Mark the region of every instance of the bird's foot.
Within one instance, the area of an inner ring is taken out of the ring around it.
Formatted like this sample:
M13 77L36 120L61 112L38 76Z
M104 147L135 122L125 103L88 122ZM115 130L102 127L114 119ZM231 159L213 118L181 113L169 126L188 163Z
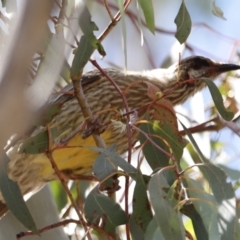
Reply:
M87 122L83 128L82 137L84 139L88 137L93 134L97 134L98 135L102 134L105 130L106 129L106 125L102 124L96 116L92 121L93 122Z

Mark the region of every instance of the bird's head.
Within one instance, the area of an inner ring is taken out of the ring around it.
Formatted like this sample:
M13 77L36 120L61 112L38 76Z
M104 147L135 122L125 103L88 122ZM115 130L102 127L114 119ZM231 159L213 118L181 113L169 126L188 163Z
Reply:
M189 57L182 60L178 63L174 65L167 69L166 74L168 81L165 81L165 85L160 89L164 89L164 91L167 95L167 98L175 105L180 104L187 100L191 96L202 89L206 86L204 81L198 79L204 78L208 78L213 80L219 75L226 72L234 70L240 69L239 65L224 63L220 63L216 62L204 57L198 56L192 56L194 57ZM184 82L184 84L180 84L176 85L177 82Z
M182 81L190 79L209 78L213 80L214 79L219 75L226 72L234 70L240 69L240 66L235 64L221 63L215 62L207 58L199 56L193 56L182 60L178 65L178 69L177 69L180 82L181 81Z

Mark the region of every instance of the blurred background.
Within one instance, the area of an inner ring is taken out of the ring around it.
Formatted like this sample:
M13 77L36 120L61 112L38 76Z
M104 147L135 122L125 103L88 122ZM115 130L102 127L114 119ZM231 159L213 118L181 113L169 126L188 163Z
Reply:
M222 10L226 20L215 16L212 12L212 0L193 1L189 0L184 1L192 20L192 31L185 44L179 44L175 37L176 26L174 21L182 1L178 0L171 1L167 0L153 0L156 30L154 36L138 19L138 9L136 1L132 2L125 16L127 63L125 59L122 32L122 23L118 23L102 43L107 54L103 59L95 50L94 57L101 67L113 67L123 69L139 71L162 67L167 67L179 60L179 53L182 58L194 55L200 55L221 62L239 63L240 28L239 30L240 17L239 13L240 1L230 1L218 0L214 3ZM205 156L215 163L224 165L234 184L240 176L240 166L239 162L240 154L240 147L239 135L227 126L219 131L211 131L194 134L194 137ZM203 123L214 115L213 104L208 88L197 94L183 105L176 107L179 119L188 127ZM216 82L227 101L234 104L234 114L238 115L240 99L240 72L235 72L219 78ZM101 0L87 0L86 3L92 16L92 20L96 23L99 29L95 34L98 38L111 21ZM1 34L4 36L9 34L11 23L21 11L26 1L21 0L17 1L6 1L8 6L0 8L1 14L10 21L1 21ZM53 200L44 200L44 204L40 206L42 199L48 198L52 199L47 188L35 195L30 201L34 201L32 208L36 210L36 222L43 222L42 216L47 216L49 209L56 209ZM0 239L15 239L16 234L25 230L21 225L15 223L11 214L7 214L0 222ZM53 235L49 236L44 234L40 237L30 237L26 239L69 239L60 231L55 229ZM69 0L68 13L74 10L78 13L78 5L81 1ZM57 221L57 210L45 220L44 227ZM186 150L184 154L184 161L188 164L193 164L192 155ZM112 13L116 13L118 9L114 0L108 2ZM71 46L65 50L70 63L73 57ZM74 233L74 226L64 228L69 236ZM51 16L58 15L59 10L56 4ZM89 62L83 71L91 70L94 68ZM53 23L49 21L50 30L54 31ZM52 183L52 189L56 191L56 183ZM237 117L235 122L238 127L239 123ZM240 191L236 191L237 197L239 197ZM1 64L5 61L1 56ZM141 19L144 19L141 12ZM233 169L238 171L230 171Z

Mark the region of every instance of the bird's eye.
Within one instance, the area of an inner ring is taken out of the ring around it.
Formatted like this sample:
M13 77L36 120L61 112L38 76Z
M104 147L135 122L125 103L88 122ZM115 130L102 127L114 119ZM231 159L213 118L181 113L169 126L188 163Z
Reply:
M210 63L205 59L204 59L198 58L200 59L196 59L198 60L194 62L194 64L193 68L196 70L198 70L202 68L209 67L210 65Z
M193 67L193 68L197 70L201 68L201 66L200 62L196 62Z

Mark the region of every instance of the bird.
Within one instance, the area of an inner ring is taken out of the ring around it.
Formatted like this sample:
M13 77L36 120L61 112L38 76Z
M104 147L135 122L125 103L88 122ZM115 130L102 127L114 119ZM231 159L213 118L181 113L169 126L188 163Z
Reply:
M216 79L221 74L230 71L240 69L240 66L235 64L217 62L201 56L191 56L180 61L167 68L160 68L139 72L119 70L111 68L104 69L104 72L112 79L125 95L128 105L129 111L137 112L137 118L142 119L146 111L142 106L146 105L152 101L147 92L147 87L146 83L150 83L158 88L161 92L163 96L175 106L183 103L189 98L206 86L202 78ZM84 125L85 120L76 98L73 94L68 94L73 92L73 85L69 84L58 93L50 97L48 104L61 104L61 111L47 124L49 129L57 128L61 133L53 139L53 148L63 144L66 144L62 147L56 148L52 154L53 158L57 165L59 170L66 176L78 176L91 175L93 163L99 153L83 146L96 146L92 134L83 137L84 127L79 127ZM120 115L126 113L125 105L122 98L116 89L104 75L98 70L93 70L82 75L81 80L82 87L88 104L100 123L101 133L107 147L116 144L116 150L118 154L124 154L128 149L127 129L117 127L117 121ZM58 179L58 177L53 169L49 160L45 153L31 154L19 151L26 138L22 138L8 150L7 154L10 159L7 172L10 179L17 182L23 194L39 191L47 182ZM46 130L46 126L37 126L32 132L30 138ZM6 207L2 196L0 193L0 215L5 212ZM132 129L132 146L138 141L138 132Z

